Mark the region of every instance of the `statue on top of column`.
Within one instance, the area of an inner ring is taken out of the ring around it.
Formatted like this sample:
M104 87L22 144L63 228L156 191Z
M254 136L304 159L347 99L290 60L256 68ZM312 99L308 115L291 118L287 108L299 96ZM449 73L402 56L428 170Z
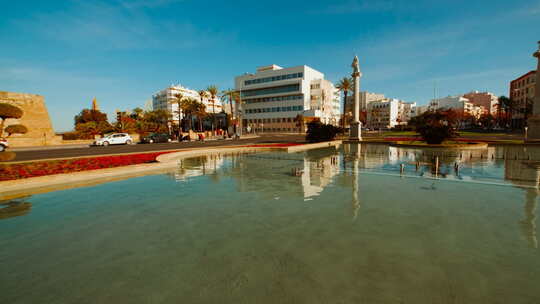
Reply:
M355 56L352 63L353 73L352 72L353 77L358 74L360 73L359 65L359 61L357 56L355 54Z

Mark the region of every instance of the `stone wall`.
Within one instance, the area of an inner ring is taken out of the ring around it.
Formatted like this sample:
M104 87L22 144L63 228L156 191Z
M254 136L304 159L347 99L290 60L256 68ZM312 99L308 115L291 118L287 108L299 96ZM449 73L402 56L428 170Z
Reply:
M17 106L23 110L23 115L21 119L7 119L5 126L16 124L24 124L28 129L28 133L23 135L19 134L13 134L8 140L11 147L32 146L57 145L62 143L61 137L55 135L45 103L43 96L33 94L19 93L0 91L0 103L7 103Z

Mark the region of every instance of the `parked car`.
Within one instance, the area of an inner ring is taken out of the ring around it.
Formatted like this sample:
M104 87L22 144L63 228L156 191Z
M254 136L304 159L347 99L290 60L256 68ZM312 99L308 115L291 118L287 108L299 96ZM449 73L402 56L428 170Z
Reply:
M147 136L142 137L141 139L141 143L159 143L170 142L172 141L171 137L167 134L163 133L152 133Z
M6 150L9 146L9 145L6 139L2 138L0 138L0 152L2 152Z
M94 145L99 146L106 146L116 144L128 144L128 145L133 143L133 139L132 138L129 134L125 133L112 133L114 134L107 135L102 138L98 139L94 142Z

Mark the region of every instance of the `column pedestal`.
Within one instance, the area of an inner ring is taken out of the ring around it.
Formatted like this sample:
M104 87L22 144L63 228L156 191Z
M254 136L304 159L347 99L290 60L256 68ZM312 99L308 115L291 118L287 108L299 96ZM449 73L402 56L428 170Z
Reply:
M349 141L360 141L362 140L361 135L361 122L352 122L350 126L350 132Z
M538 116L533 116L528 119L527 124L528 122L527 138L525 138L526 143L527 142L540 142L540 117Z

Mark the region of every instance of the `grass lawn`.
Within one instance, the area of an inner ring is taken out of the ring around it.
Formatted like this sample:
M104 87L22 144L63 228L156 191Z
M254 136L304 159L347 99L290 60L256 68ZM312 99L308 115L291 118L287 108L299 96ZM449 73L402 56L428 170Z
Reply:
M413 131L386 131L381 133L382 136L415 136L419 135L417 132Z

